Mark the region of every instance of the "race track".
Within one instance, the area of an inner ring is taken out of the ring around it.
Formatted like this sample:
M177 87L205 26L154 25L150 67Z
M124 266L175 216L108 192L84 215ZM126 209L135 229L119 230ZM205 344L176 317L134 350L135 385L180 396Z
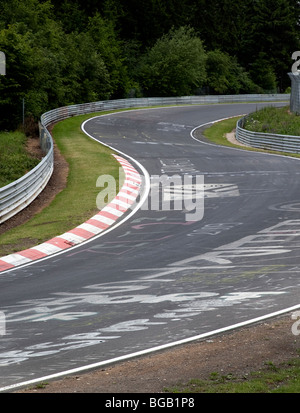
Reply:
M137 354L198 337L299 306L300 239L300 161L294 158L218 146L205 141L198 127L216 120L252 112L264 104L244 104L205 105L147 109L122 112L93 118L82 126L86 133L118 151L138 170L143 179L143 188L148 196L143 206L130 211L122 224L82 245L64 252L0 274L0 309L6 316L6 334L0 337L0 391L8 391L26 383L38 381L44 377L53 377L88 366L100 365ZM169 209L156 202L160 180L163 175L176 185L162 189L165 199L170 201ZM185 198L181 208L178 207L183 192ZM178 201L177 210L172 207L174 199Z

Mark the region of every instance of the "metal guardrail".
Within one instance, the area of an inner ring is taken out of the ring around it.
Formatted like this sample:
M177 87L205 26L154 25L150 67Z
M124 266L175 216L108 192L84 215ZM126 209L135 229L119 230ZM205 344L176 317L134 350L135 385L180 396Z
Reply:
M53 143L51 135L48 129L49 125L74 116L110 110L172 105L185 105L208 104L226 103L280 101L286 102L290 100L290 94L261 94L257 95L251 94L243 95L215 95L162 98L141 98L109 100L61 107L47 112L42 115L40 121L40 145L46 155L36 167L18 180L4 187L0 188L0 224L7 220L29 205L41 192L47 184L53 172L54 165L53 152Z
M172 105L190 105L203 104L224 103L257 102L277 102L275 101L290 102L290 94L245 94L243 95L210 95L200 96L174 97L135 98L127 99L109 100L68 106L52 110L42 115L42 121L47 125L76 115L87 114L104 110L108 110L145 107Z
M248 116L246 116L238 120L236 127L236 139L240 142L251 147L256 148L267 150L277 151L291 153L300 153L300 136L295 136L276 134L257 132L251 131L244 129L244 126Z

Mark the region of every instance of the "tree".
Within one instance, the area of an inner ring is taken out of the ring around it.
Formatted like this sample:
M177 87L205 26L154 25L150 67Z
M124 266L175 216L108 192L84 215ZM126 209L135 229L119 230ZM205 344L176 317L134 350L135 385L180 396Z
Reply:
M299 25L300 17L300 2L296 0L200 0L192 2L195 12L191 15L190 25L195 29L205 45L206 50L211 51L218 49L236 58L239 63L249 73L254 76L254 81L261 79L262 83L258 86L265 90L267 85L272 86L274 74L276 86L281 90L285 90L286 86L291 84L287 74L291 66L291 56L294 51L300 49ZM264 65L265 73L255 73L256 69L261 69L259 65L261 61Z
M105 19L97 12L93 17L90 18L87 26L87 32L94 47L99 56L103 59L109 77L109 81L111 89L111 98L116 98L123 97L128 88L128 81L127 69L124 63L124 57L122 49L122 45L117 36L115 31L113 22Z
M237 59L224 52L217 50L207 52L207 60L206 64L207 76L207 84L213 93L222 94L231 94L246 93L263 92L254 83L247 72L238 64Z
M32 84L30 68L30 61L32 52L30 47L31 43L31 38L29 34L25 35L19 33L19 25L10 25L9 29L0 31L0 50L4 51L6 55L6 76L0 76L0 111L1 115L0 122L0 128L3 129L9 128L16 125L22 118L22 101Z
M46 8L46 3L41 3L36 0L29 0L25 3L19 0L12 0L15 10L10 10L10 16L5 15L0 32L0 50L5 52L7 60L7 75L0 80L0 106L1 112L0 127L10 128L18 126L22 119L22 99L25 101L26 116L32 116L36 119L45 111L59 106L109 98L113 92L108 71L102 57L95 47L93 39L88 33L78 32L65 33L61 24L52 18L51 7ZM2 3L4 11L7 3Z
M102 57L99 52L95 47L92 37L87 33L70 33L65 39L65 44L64 53L67 60L67 64L63 66L60 77L65 93L64 100L65 104L75 104L100 100L109 99L113 92L109 72Z
M195 90L203 85L206 77L205 68L205 54L202 42L195 34L193 29L186 27L182 27L176 30L172 30L157 41L153 47L148 50L141 60L137 77L141 85L142 89L147 96L169 96L188 95L194 92Z
M252 58L249 62L249 66L252 74L257 80L261 78L263 82L272 83L275 75L275 81L278 85L281 91L291 84L286 72L290 71L292 53L300 48L299 35L299 16L300 4L298 0L257 0L253 2L252 30L249 34L249 53ZM262 83L261 86L265 88Z
M152 47L162 36L167 34L172 28L179 29L180 27L188 25L194 12L194 5L198 0L115 0L104 0L101 9L101 13L112 18L112 9L114 14L116 27L119 27L119 33L123 40L130 41L136 41L140 43L144 52L146 48Z
M300 0L202 0L15 0L0 0L0 50L6 54L6 76L0 76L0 127L17 124L22 118L22 100L25 99L26 114L37 118L44 112L54 107L96 100L119 98L130 96L164 96L192 94L207 84L214 93L241 93L284 90L291 84L287 74L291 68L293 52L300 49L299 23L300 19Z

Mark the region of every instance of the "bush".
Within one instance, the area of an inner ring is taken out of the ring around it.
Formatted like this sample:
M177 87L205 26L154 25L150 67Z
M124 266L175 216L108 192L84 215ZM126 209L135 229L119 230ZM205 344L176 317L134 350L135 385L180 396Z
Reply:
M206 72L207 70L207 84L209 88L213 93L222 94L256 93L262 92L261 91L258 86L254 84L249 75L238 63L235 58L219 50L215 50L207 53Z
M202 42L196 35L194 31L187 27L182 27L176 30L172 30L166 35L159 39L152 48L151 47L141 59L137 74L138 80L145 95L150 96L181 96L193 94L193 92L204 84L206 78L205 63L205 54Z

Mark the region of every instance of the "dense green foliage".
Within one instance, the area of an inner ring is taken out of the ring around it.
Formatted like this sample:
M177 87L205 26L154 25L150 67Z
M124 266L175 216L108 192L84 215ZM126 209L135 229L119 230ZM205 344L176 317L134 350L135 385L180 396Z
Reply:
M297 0L151 0L0 0L0 50L5 52L7 61L6 76L0 76L0 129L16 127L22 119L22 103L24 98L26 115L36 118L45 111L60 106L91 101L139 96L158 96L187 95L201 93L255 93L283 91L291 84L287 75L292 63L291 56L293 52L300 49L299 32L300 7Z
M146 94L152 96L167 96L186 95L190 94L192 90L204 84L206 78L205 61L205 54L201 40L195 35L191 29L180 28L176 31L171 31L158 40L150 50L141 58L139 67L137 71L139 83Z

